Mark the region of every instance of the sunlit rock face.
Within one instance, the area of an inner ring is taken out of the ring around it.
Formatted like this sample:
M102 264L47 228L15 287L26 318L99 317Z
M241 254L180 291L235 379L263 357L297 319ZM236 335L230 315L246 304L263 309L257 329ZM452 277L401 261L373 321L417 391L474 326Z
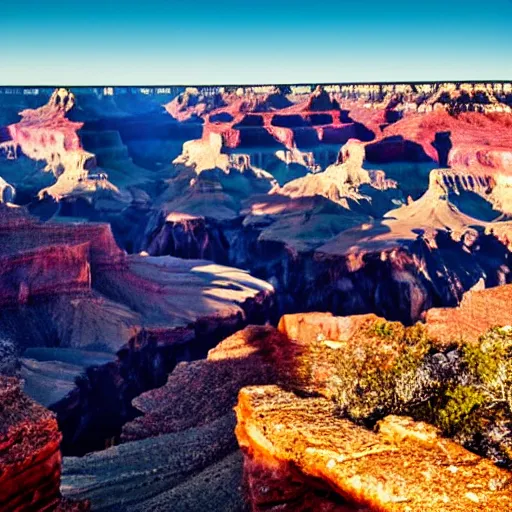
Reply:
M20 112L21 120L6 127L10 138L0 144L0 149L8 161L1 164L1 169L6 168L6 173L23 192L24 201L31 197L41 203L42 216L51 216L58 207L53 205L62 201L75 201L80 198L89 203L93 203L97 200L112 200L123 203L128 199L108 179L108 175L98 167L95 155L84 150L78 132L83 124L69 120L69 112L74 108L76 101L74 94L66 89L56 89L48 100L47 104L35 109L26 109Z
M5 305L23 305L37 297L89 291L91 284L91 273L103 266L116 266L122 261L123 254L115 243L109 226L100 224L84 224L75 226L56 223L41 223L28 215L23 209L6 205L0 205L1 216L0 225L0 237L3 242L0 258L4 261L1 270L0 301Z
M489 289L474 289L465 294L458 308L435 308L428 311L426 315L426 320L431 336L441 343L448 343L454 339L464 339L477 342L482 333L495 326L508 325L512 322L509 305L512 292L512 285L507 285Z
M322 196L349 209L349 201L371 203L371 198L364 195L361 189L363 185L367 185L377 190L385 190L398 187L395 181L385 179L384 171L367 171L363 166L365 155L364 144L357 140L351 139L341 148L337 163L328 166L325 171L305 176L289 182L282 187L275 187L270 193L294 198ZM366 208L371 211L371 204ZM388 207L392 206L391 202Z
M250 386L241 390L236 408L237 420L236 435L244 456L244 491L252 510L448 510L459 510L462 504L471 511L485 506L504 507L511 494L507 484L511 472L499 468L489 460L468 451L452 440L446 438L433 425L388 413L381 403L373 410L371 379L385 371L419 372L408 384L393 391L405 401L420 404L427 389L435 389L444 378L465 378L454 339L465 340L472 346L479 343L477 337L488 331L490 325L508 325L510 316L489 313L489 322L484 321L483 300L473 298L484 292L491 304L501 300L508 285L501 289L469 293L460 312L469 318L465 323L453 317L442 324L440 314L450 315L448 308L428 318L426 325L411 328L417 341L407 340L410 348L432 336L433 342L420 366L406 368L400 354L406 351L396 331L393 335L379 330L388 323L374 315L335 317L327 313L309 313L283 316L277 328L283 337L273 358L278 369L278 385ZM483 441L480 449L485 452L487 444ZM361 363L367 370L358 373Z
M384 511L429 510L457 511L462 505L469 510L478 510L481 506L506 509L511 493L505 488L497 489L488 482L508 480L510 473L465 450L455 443L440 437L432 427L401 417L387 417L381 423L376 433L357 426L346 420L336 419L332 403L322 398L301 399L274 386L245 388L240 394L237 409L237 437L245 456L246 487L252 510L321 510L344 511L380 510Z

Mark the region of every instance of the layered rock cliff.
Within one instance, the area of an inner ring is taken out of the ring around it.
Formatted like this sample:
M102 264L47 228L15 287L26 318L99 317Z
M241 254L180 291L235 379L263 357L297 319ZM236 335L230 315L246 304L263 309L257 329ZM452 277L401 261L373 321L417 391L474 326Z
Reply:
M93 176L96 163L93 154L87 152L83 149L77 132L83 125L68 120L67 113L75 106L75 97L70 91L61 88L54 91L47 104L39 108L23 110L20 114L21 120L17 123L8 126L9 140L1 143L2 148L15 160L18 155L18 149L27 157L36 161L43 161L45 165L44 172L53 174L55 182L50 186L39 191L39 195L41 199L48 196L58 200L64 197L79 194L94 194L103 190L112 193L116 193L116 188L100 176L97 180Z
M138 414L130 405L131 400L140 393L163 384L166 376L180 360L191 360L202 356L221 339L250 322L265 322L271 314L272 292L271 286L250 276L245 272L197 260L181 260L169 257L159 258L132 256L125 263L124 267L99 273L94 283L95 290L108 299L94 304L95 298L79 302L71 310L61 307L59 315L70 314L76 331L74 337L78 342L84 320L90 318L88 335L95 335L97 346L102 350L115 348L118 357L114 362L98 367L90 367L69 395L51 407L58 412L60 424L64 434L64 450L71 451L77 449L81 453L102 446L107 438L115 436L124 423ZM105 334L109 334L116 346L104 347ZM103 308L107 305L111 306L107 315ZM79 317L76 312L77 307L81 309ZM93 305L97 309L86 310Z
M20 382L15 379L0 376L0 509L6 512L38 511L49 510L71 511L90 510L87 503L70 503L62 502L60 493L61 455L59 448L61 437L55 416L47 410L28 398L22 391Z
M123 423L137 414L130 404L133 398L144 391L163 384L166 376L178 361L204 357L209 349L226 336L250 322L263 323L271 317L273 289L270 285L251 276L246 272L200 260L182 260L170 257L128 256L117 247L108 225L100 224L38 222L20 208L1 205L4 214L0 226L0 237L3 241L0 299L3 305L0 315L0 329L5 360L2 364L3 372L12 373L19 372L27 381L27 389L40 401L58 413L59 424L64 436L64 451L77 449L82 453L98 446L118 433Z
M509 185L507 161L510 146L507 113L455 112L452 108L467 91L473 105L497 94L501 98L487 102L495 106L507 101L506 87L469 84L396 85L392 86L328 87L307 90L280 89L221 91L214 98L203 91L189 91L168 106L169 113L183 117L187 111L205 120L205 137L188 145L177 163L200 171L197 180L193 171L170 183L135 248L156 255L168 253L186 257L204 257L246 268L275 285L280 312L320 309L346 313L374 312L387 317L413 323L431 306L457 305L463 293L484 279L486 287L508 282L509 240L508 205ZM360 123L371 128L375 140L351 141L319 167L315 158L308 161L299 141L282 139L269 129L265 116L279 120L280 128L296 133L306 128L300 114L320 115L335 111L349 123ZM274 148L270 139L261 142L266 152L284 160L288 172L286 180L267 157L254 159L241 140L244 130L263 130L286 147ZM253 172L260 165L279 181L268 191L269 177ZM231 176L232 157L238 157L244 165ZM302 176L293 176L292 165L302 166ZM430 109L417 109L421 104L438 105ZM230 139L234 127L241 135Z
M500 355L507 346L507 335L491 328L509 323L507 302L510 273L510 119L511 91L509 84L379 84L362 86L176 89L161 96L149 91L58 91L2 106L0 180L0 257L5 271L0 271L0 371L25 377L29 393L58 412L67 455L102 450L83 459L69 459L66 493L90 497L100 509L115 510L114 495L122 494L127 510L180 510L188 507L244 509L240 491L242 458L235 448L233 407L240 386L278 383L297 396L275 389L276 416L290 404L305 432L309 431L308 405L298 396L321 394L310 409L325 412L356 445L359 437L407 452L416 465L423 456L406 442L363 430L405 404L416 419L426 421L410 398L412 389L450 420L457 399L468 412L459 425L438 425L461 444L500 463L510 465L507 398L478 362L488 353ZM275 473L249 460L258 417L250 417L251 431L243 434L253 507L349 508L354 489L337 470L339 453L319 482L301 462L309 457L298 451L287 461L266 456ZM373 313L410 324L424 318L434 347L414 370L417 379L397 387L394 373L376 387L348 371L351 381L340 380L339 358L357 367L361 353L372 363L402 364L409 332L395 344L396 326L370 315L339 319L328 316L284 317L279 329L252 327L228 339L201 361L218 342L249 323L275 322L281 313L319 310L342 314ZM478 477L454 463L454 489L438 488L430 499L464 508L500 505L501 494L467 488L467 478ZM398 493L370 482L364 499L384 507L428 506L422 485L412 473L408 485L419 485L423 501ZM487 463L440 441L455 461L459 456L487 472ZM414 436L417 426L391 419L382 427ZM437 450L425 457L426 472L448 462ZM250 394L246 398L242 416L268 406ZM272 477L290 497L276 503ZM25 205L46 224L28 218L13 202ZM435 381L446 391L447 402L435 401ZM396 469L385 453L380 460L387 469ZM262 431L269 444L283 441ZM304 439L290 438L299 448ZM473 344L458 346L462 337Z
M103 511L114 510L121 503L125 511L163 510L196 510L205 509L245 511L244 497L240 491L242 483L242 457L238 451L234 433L235 421L233 410L240 387L251 384L263 384L275 382L277 370L273 363L276 351L283 342L281 334L273 327L249 326L224 340L203 360L179 363L163 387L144 393L134 400L134 405L143 415L123 426L122 445L80 458L64 458L63 489L67 496L77 498L88 497L92 502L94 509Z

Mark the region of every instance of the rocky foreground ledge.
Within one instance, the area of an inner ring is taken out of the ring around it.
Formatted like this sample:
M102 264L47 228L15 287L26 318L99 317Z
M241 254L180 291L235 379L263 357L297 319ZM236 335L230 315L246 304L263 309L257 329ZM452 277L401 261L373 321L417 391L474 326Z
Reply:
M507 312L512 286L502 288L470 292L460 307L431 310L426 322L409 328L368 315L337 317L324 313L285 315L278 324L285 343L277 350L280 371L277 385L251 386L241 390L238 399L236 437L244 455L244 482L246 495L253 511L375 511L512 511L512 473L492 463L497 462L509 468L510 408L506 390L510 388L510 316ZM499 386L504 394L498 397L493 386Z
M405 417L389 416L379 423L377 433L336 416L334 404L323 398L303 399L276 386L255 386L242 389L236 410L238 422L236 430L238 441L245 455L245 475L249 497L253 511L303 511L307 510L346 511L444 511L510 510L512 494L510 487L511 473L498 468L489 461L472 454L454 442L440 436L434 428L424 423L417 423Z

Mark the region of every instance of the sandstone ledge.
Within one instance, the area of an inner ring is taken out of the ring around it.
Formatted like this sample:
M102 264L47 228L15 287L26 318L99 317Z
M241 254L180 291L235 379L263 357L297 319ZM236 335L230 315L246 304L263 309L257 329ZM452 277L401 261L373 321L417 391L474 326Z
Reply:
M400 417L388 417L381 422L380 432L375 433L334 415L334 406L330 401L320 398L302 399L275 386L244 388L240 393L236 410L238 421L236 432L239 443L245 454L246 485L253 510L306 510L306 505L315 510L357 510L417 512L431 510L442 512L491 510L510 511L512 474L467 451L457 444L438 436L432 427Z

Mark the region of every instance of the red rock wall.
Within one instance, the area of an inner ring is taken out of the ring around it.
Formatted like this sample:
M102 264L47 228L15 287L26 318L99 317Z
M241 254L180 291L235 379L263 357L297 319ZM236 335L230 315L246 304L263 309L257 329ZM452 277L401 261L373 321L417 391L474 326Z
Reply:
M61 293L68 293L89 290L91 281L90 265L89 261L90 247L88 242L76 245L60 245L46 246L16 254L0 256L0 304L16 303L21 304L36 296Z
M0 378L0 511L5 512L15 512L52 510L58 505L60 498L61 455L59 448L61 437L54 415L26 397L21 391L19 383L16 379Z

